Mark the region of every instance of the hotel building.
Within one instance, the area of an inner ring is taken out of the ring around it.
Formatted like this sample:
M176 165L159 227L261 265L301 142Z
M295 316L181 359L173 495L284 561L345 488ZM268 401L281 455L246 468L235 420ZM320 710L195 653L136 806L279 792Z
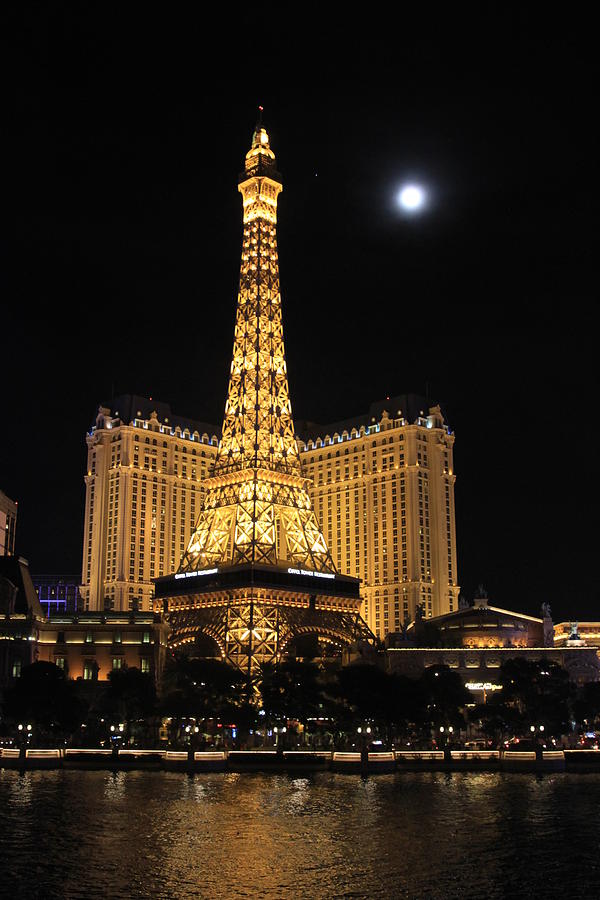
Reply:
M169 628L159 613L133 611L123 612L55 612L48 618L39 600L30 574L27 560L13 556L0 558L0 693L20 677L24 668L38 661L54 663L72 678L90 682L106 682L111 672L126 667L134 667L158 681L165 661Z
M537 617L497 607L489 603L485 592L480 590L472 604L464 604L458 609L427 621L420 617L402 633L390 634L386 641L385 665L388 670L417 679L427 667L443 665L455 670L472 693L474 702L483 702L496 691L502 689L500 674L501 666L509 659L555 663L566 669L571 681L578 685L599 681L600 675L600 661L596 643L571 634L576 623L553 625L548 604L542 606L542 617ZM599 623L589 622L588 633L597 635Z
M459 589L457 577L453 450L454 436L446 424L439 406L429 407L425 399L409 393L372 404L368 414L327 426L297 422L297 432L302 435L301 457L305 474L312 480L311 499L338 571L362 579L363 615L371 630L380 638L399 629L406 620L414 620L417 606L422 606L425 616L436 616L457 609Z
M403 395L372 404L368 414L326 426L297 422L298 443L313 505L338 572L362 579L363 617L377 637L398 630L406 619L414 619L417 606L422 604L426 616L436 616L457 609L458 601L454 497L453 436L438 406L429 407L426 400L415 395ZM218 440L214 427L175 416L167 404L125 394L108 407L100 407L96 422L87 437L88 455L81 596L86 610L151 610L152 579L175 571L192 535L203 497L203 483L216 456Z
M200 508L203 493L202 482L207 475L215 456L218 440L211 426L174 415L168 404L131 395L117 397L111 407L100 406L95 424L86 437L88 451L81 592L84 607L87 611L136 609L150 612L154 578L175 571L190 539Z
M44 612L46 616L68 612L75 612L82 609L82 604L80 591L81 579L79 575L42 575L31 575L34 586Z
M10 498L0 490L0 556L12 556L15 552L15 538L17 515L17 503Z

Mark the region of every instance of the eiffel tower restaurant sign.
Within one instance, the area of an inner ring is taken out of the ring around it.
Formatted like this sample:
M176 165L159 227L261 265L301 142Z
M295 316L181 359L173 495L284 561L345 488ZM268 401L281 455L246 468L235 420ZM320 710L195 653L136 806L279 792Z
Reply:
M238 186L243 200L244 226L232 361L220 444L211 476L204 481L205 493L203 505L193 534L176 574L155 579L155 610L164 612L171 627L170 646L212 646L212 652L253 677L263 662L275 662L297 651L303 638L318 641L320 654L334 654L359 639L372 640L372 635L360 615L359 580L337 572L308 495L309 480L302 473L293 424L284 348L276 230L277 198L283 187L267 132L258 121Z

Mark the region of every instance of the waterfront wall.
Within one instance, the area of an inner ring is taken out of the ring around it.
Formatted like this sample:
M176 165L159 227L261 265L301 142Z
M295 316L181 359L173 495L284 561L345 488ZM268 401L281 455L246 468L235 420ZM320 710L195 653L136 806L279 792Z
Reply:
M520 772L559 771L600 772L600 750L506 751L394 751L384 752L238 751L191 752L186 751L70 748L58 749L2 748L0 752L0 767L22 770L39 769L78 769L184 771L190 772L229 771L326 770L342 773L384 774L392 772L441 771L489 771Z

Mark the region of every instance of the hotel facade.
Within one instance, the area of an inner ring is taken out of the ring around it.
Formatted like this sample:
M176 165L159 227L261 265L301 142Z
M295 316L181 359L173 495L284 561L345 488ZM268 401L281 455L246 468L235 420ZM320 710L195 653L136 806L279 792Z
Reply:
M419 605L427 617L457 610L458 598L454 496L453 435L438 406L429 407L423 397L403 395L372 404L367 414L326 426L305 422L296 424L301 461L309 483L310 498L338 572L362 579L363 618L380 639L414 618ZM81 595L85 611L151 609L155 578L175 572L192 536L204 495L203 482L210 473L219 442L213 426L175 416L167 403L124 394L110 406L100 406L94 425L86 437L88 451Z
M168 404L131 395L122 395L109 407L100 406L94 425L86 437L88 452L87 462L81 595L85 611L114 610L151 610L154 587L152 579L175 571L191 537L203 497L202 482L208 475L216 454L218 439L211 426L173 415Z
M0 556L12 556L15 552L15 539L17 516L17 503L8 497L4 492L0 490Z
M301 456L305 473L311 480L311 499L338 570L362 580L363 616L373 633L382 638L414 619L419 605L427 618L455 610L458 605L453 449L454 437L438 405L429 407L425 399L414 395L402 395L372 404L368 414L324 427L305 423L296 426L303 439Z

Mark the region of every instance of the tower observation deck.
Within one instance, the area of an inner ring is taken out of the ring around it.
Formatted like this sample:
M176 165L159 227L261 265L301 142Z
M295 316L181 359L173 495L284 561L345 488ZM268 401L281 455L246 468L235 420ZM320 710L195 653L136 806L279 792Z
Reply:
M253 678L262 662L275 662L298 647L299 638L310 635L318 640L321 653L335 652L359 639L373 639L360 614L359 580L337 572L308 495L309 480L302 473L292 416L284 348L276 232L277 198L283 187L267 132L259 121L237 186L242 196L244 225L232 362L221 439L211 476L204 481L205 497L198 521L176 574L156 579L156 608L165 610L171 629L171 646L197 643L201 635L213 641L214 651Z

